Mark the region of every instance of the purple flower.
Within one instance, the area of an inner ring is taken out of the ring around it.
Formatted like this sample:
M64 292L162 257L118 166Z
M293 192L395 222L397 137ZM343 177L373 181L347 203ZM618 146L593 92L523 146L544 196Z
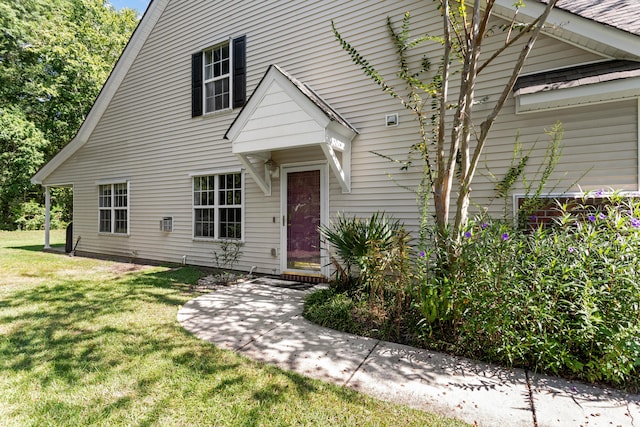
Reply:
M587 217L590 222L594 222L596 221L596 217L593 215L588 215L588 217Z
M503 233L502 236L502 240L505 241L509 240L510 237L508 233Z
M465 239L466 238L470 238L472 237L472 233L470 231L466 231L464 234Z
M537 220L537 216L534 214L533 213L530 217L530 219L533 223L534 222Z
M423 258L425 257L425 253L424 251L420 251L419 253L419 257Z
M640 219L636 218L632 218L631 221L631 225L635 228L636 228L640 227Z
M575 248L573 247L569 247L568 250L569 253L573 253L575 250Z
M598 190L593 194L597 197L602 197L604 193L605 192L601 189L599 190Z
M598 217L600 220L604 220L606 218L605 214L601 212L602 213L599 213Z
M487 228L488 227L488 223L482 223L481 225L481 229L483 229L483 230Z

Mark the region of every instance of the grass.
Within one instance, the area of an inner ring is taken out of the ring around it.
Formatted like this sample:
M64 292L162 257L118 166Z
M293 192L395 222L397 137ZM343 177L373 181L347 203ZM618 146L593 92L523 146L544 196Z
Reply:
M145 267L41 252L42 232L0 232L0 398L0 419L3 426L75 426L98 425L172 426L201 425L224 426L351 425L461 426L462 422L376 400L346 389L255 362L197 339L182 329L175 318L179 307L196 295L188 288L202 273L194 268ZM52 234L54 244L65 240L62 231Z

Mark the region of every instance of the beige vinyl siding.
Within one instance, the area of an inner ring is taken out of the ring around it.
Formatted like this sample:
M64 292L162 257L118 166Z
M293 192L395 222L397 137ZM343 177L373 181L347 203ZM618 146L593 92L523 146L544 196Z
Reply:
M494 127L473 187L475 196L481 200L493 197L495 186L488 177L490 171L499 179L503 178L512 158L514 137L519 131L519 140L526 152L534 145L525 174L530 181L535 177L538 166L543 160L549 137L545 136L545 129L550 129L558 119L566 130L562 141L563 151L559 162L544 191L555 193L585 191L599 189L612 189L630 191L638 191L638 162L637 101L625 101L519 115L505 113ZM503 201L495 201L491 208L492 214L498 214L503 205ZM513 193L520 194L525 193L522 185L517 185ZM511 104L506 110L514 111Z
M420 171L406 172L373 152L400 159L406 157L409 145L418 142L414 117L375 85L350 60L334 39L330 25L332 18L347 40L393 82L397 65L385 26L387 15L398 21L406 10L412 11L413 25L436 33L441 21L431 2L359 1L198 2L174 0L169 3L86 145L47 178L46 184L74 183L74 235L82 237L78 250L178 262L186 255L188 263L212 265L216 243L193 239L192 173L242 167L231 151L231 143L222 138L240 109L191 118L191 54L231 37L247 35L247 95L251 94L270 64L276 64L313 89L360 132L352 144L351 193L343 194L334 176L330 175L330 215L343 211L363 216L384 209L415 229L419 223L415 195L403 186L416 186ZM485 201L493 196L493 184L488 180L484 162L499 178L509 165L515 133L519 128L523 144L541 140L533 158L539 160L545 137L542 131L557 119L566 123L565 152L556 175L570 184L583 172L585 165L594 165L580 183L584 188L611 187L637 189L637 106L633 101L516 116L514 102L510 99L495 127L474 187L474 195ZM244 174L245 243L239 269L257 266L260 273L279 273L280 260L271 256L270 248L281 248L280 178L272 180L272 196L265 196L248 173ZM130 180L130 235L124 238L97 234L97 180L124 177ZM525 71L533 72L599 60L598 56L544 36L535 47ZM509 71L500 71L514 62L517 52L514 48L493 64L477 91L479 97L488 96L492 101ZM324 160L319 148L275 151L272 158L281 165ZM159 231L159 220L166 216L174 217L174 232L166 233ZM384 114L399 112L399 127L385 127ZM429 44L425 51L436 61L440 54L438 44ZM502 202L495 202L492 209L500 214Z

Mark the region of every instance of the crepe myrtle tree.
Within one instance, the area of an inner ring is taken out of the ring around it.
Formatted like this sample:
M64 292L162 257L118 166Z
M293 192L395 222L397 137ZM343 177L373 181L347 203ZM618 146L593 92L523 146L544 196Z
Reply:
M422 213L421 240L425 240L426 226L431 216L429 200L433 196L437 242L448 250L450 256L455 256L453 249L461 237L461 231L467 223L472 181L491 128L513 88L517 78L556 1L548 0L542 14L530 22L523 22L518 19L518 11L525 6L522 0L515 2L513 18L498 33L502 38L498 48L481 57L484 42L489 35L495 34L496 28L490 21L496 0L433 0L442 17L442 34L422 34L415 37L410 36L410 12L405 13L399 28L394 27L391 18L387 18L387 28L396 50L399 66L396 76L404 86L401 90L383 76L349 43L342 36L332 21L332 26L335 37L354 62L384 91L396 99L416 116L420 135L419 142L411 146L409 158L401 162L403 170L411 166L413 157L420 156L423 166L422 179L416 189ZM519 55L497 98L479 125L472 120L473 109L476 104L475 91L478 76L487 70L488 65L520 40L529 37L520 48ZM419 49L425 43L436 43L442 46L442 54L436 69L425 55L418 61ZM451 88L457 79L457 99L453 99ZM453 212L451 193L456 184L457 190Z

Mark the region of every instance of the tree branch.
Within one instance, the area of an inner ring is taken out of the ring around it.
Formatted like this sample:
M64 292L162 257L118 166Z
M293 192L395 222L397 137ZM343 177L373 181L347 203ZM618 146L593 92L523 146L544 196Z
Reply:
M523 66L549 15L558 0L549 0L544 11L537 21L537 23L533 33L521 52L515 64L511 75L492 111L481 125L480 136L477 142L469 168L469 172L464 178L460 185L460 192L458 196L456 215L454 227L458 231L466 219L469 199L470 186L481 154L484 148L491 127L503 107L505 102L513 88Z
M534 26L537 25L541 17L538 17L533 21L523 30L516 36L510 40L506 40L504 45L499 49L493 53L491 57L486 60L478 69L478 74L482 72L486 67L504 51L511 46L527 33L529 33ZM514 25L513 20L510 29Z
M537 20L538 22L534 31L526 45L523 48L513 68L513 71L496 104L491 112L480 126L480 137L474 151L471 166L471 172L465 179L463 184L466 189L471 185L471 180L482 151L486 142L491 128L513 88L525 62L543 27L557 0L549 0L544 11Z

